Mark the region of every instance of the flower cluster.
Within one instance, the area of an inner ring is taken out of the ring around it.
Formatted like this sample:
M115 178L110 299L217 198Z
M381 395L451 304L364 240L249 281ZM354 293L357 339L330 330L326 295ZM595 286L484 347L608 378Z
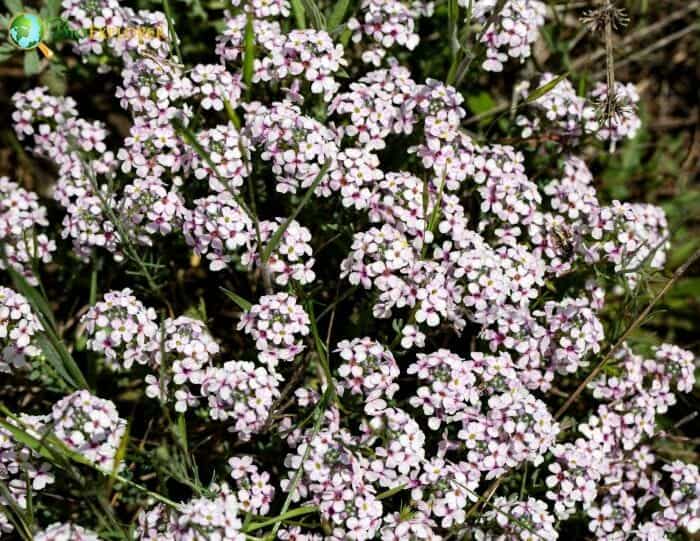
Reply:
M344 362L338 367L338 374L341 379L341 388L346 389L352 394L358 394L362 395L367 404L367 408L377 408L373 401L381 401L382 397L391 399L399 386L394 382L400 373L399 368L392 354L385 347L369 338L365 337L342 341L337 344L337 351Z
M348 28L354 32L352 38L355 43L360 42L365 35L374 44L362 52L362 61L378 66L386 55L388 50L396 45L412 51L419 43L419 37L415 30L415 21L422 13L397 0L363 0L361 7L363 15L361 21L353 17L348 22ZM429 4L424 15L429 16L432 11L432 4Z
M102 301L91 307L82 318L88 337L87 345L90 350L104 355L107 365L113 370L129 370L134 363L147 364L158 348L159 329L155 310L147 307L133 295L131 290L127 288L120 291L112 291L105 294Z
M245 536L241 531L243 522L239 516L239 504L236 497L227 486L209 487L214 496L195 498L179 505L178 510L167 507L163 504L157 504L148 510L142 510L139 514L135 537L141 541L156 541L164 539L190 540L195 541L207 539L222 541L245 541Z
M410 400L411 405L422 410L423 414L428 417L428 427L437 431L443 424L462 423L452 444L466 448L466 458L473 471L485 473L486 478L494 478L525 461L540 462L543 455L553 444L559 429L544 403L537 399L524 388L517 377L517 373L508 354L487 356L477 352L472 353L470 360L465 360L450 351L443 349L431 354L417 354L417 361L408 367L408 373L417 375L419 382L427 384L419 387Z
M334 43L328 33L322 30L304 29L306 30L293 30L288 34L278 34L270 35L268 40L261 42L268 55L255 60L253 82L283 81L289 78L303 79L309 83L311 94L322 94L326 102L330 101L340 86L333 76L347 63L343 56L343 46Z
M244 456L230 458L228 463L231 468L231 475L237 488L236 495L240 508L244 512L251 512L260 515L264 515L268 513L270 509L270 504L274 497L275 491L274 487L270 482L270 474L265 471L261 472L250 456Z
M40 262L47 263L52 260L52 253L56 248L55 242L39 229L49 225L46 215L46 208L39 204L37 195L22 188L16 183L12 182L6 177L0 177L0 241L3 251L0 255L0 270L5 269L6 265L25 276L30 284L36 285L37 281L33 274L33 264Z
M61 236L72 239L75 253L87 259L95 247L104 247L117 256L119 252L119 244L114 225L105 214L105 206L115 206L110 194L105 194L96 185L98 173L110 179L117 165L114 153L107 149L104 141L108 134L104 124L98 121L90 122L78 117L75 101L70 98L59 98L50 95L46 87L38 87L25 93L19 92L12 96L16 110L13 114L14 128L20 140L32 140L36 154L54 162L58 170L58 177L53 196L66 211Z
M186 211L181 196L175 190L168 190L162 180L152 179L136 179L133 183L125 186L119 215L124 224L128 224L135 239L141 244L151 246L153 243L152 236L156 234L165 235L181 230Z
M506 541L533 541L538 540L553 541L559 538L558 532L554 528L556 518L549 513L546 502L529 497L526 501L508 500L503 497L498 497L493 502L492 508L484 513L481 521L486 527L476 533L475 538L481 541L501 540Z
M207 398L209 416L214 420L231 422L230 431L237 433L240 438L246 440L261 429L267 420L272 406L279 393L278 387L281 376L251 362L241 361L227 361L223 366L210 368L204 376L201 385L202 395Z
M193 95L194 98L199 98L202 109L220 111L224 109L226 102L230 104L237 104L240 98L242 85L240 75L232 75L223 65L198 65L194 67L189 75L192 81Z
M105 471L110 472L120 469L123 464L115 464L115 459L126 430L126 421L120 417L115 406L111 401L99 398L82 389L63 398L54 405L50 414L46 419L46 426L54 435L71 449Z
M323 171L324 166L330 166L337 152L336 135L332 130L316 120L303 114L300 107L288 101L274 103L269 107L256 102L248 105L246 119L246 133L254 145L261 150L260 156L262 160L270 163L277 182L276 190L281 193L295 193L300 189L309 188Z
M305 349L301 339L310 333L310 320L308 315L297 302L296 298L286 293L262 296L257 303L242 315L238 328L251 336L255 341L255 346L259 353L259 359L270 367L274 369L280 361L291 361Z
M225 22L225 28L216 37L215 52L223 64L229 62L233 63L242 58L244 50L244 37L248 18L245 13L232 16L228 13ZM258 48L264 43L273 43L278 37L282 33L279 22L256 16L252 21L253 25L254 43ZM246 7L257 4L262 8L263 4L269 7L277 4L278 0L269 1L265 0L255 0L254 2L246 3ZM282 0L283 5L286 0Z
M210 269L214 271L222 270L233 261L238 254L239 249L251 241L252 222L244 210L229 193L223 193L199 199L194 202L194 209L188 213L183 225L183 232L186 242L192 247L197 255L205 255L210 262Z
M518 86L518 94L530 104L532 113L518 115L516 122L522 129L522 137L527 138L538 135L562 142L574 140L591 133L602 141L608 141L613 145L622 140L634 137L642 124L637 111L640 98L634 84L616 82L614 91L609 96L607 84L599 83L585 96L579 96L568 79L556 80L555 74L545 73L539 80L538 88L556 85L544 94L531 99L529 82L525 81Z
M344 127L345 135L356 138L359 145L370 150L380 150L386 147L386 137L390 134L411 133L415 121L413 110L414 105L412 99L416 85L411 78L410 70L394 62L389 69L373 71L349 85L349 91L338 94L330 105L330 111L342 115L348 115L349 125Z
M269 272L278 286L287 286L292 280L302 285L312 283L316 277L312 268L315 261L312 257L311 236L309 229L299 224L295 219L287 223L277 246L270 254L265 265L263 272ZM272 238L277 230L284 225L286 220L281 217L274 220L266 220L259 223L258 231L251 231L254 242L251 242L250 249L243 254L241 262L251 268L255 265L260 265L261 250L257 242L257 235L259 231L261 244L264 249Z
M211 335L203 322L186 316L181 316L175 319L169 318L164 323L162 345L158 336L158 349L151 363L151 369L158 375L149 374L145 376L146 394L151 398L158 398L163 404L174 400L174 409L180 413L200 403L193 387L201 384L212 364L212 360L219 352L219 346Z
M503 65L510 57L523 61L531 55L531 47L538 37L540 27L544 26L544 18L546 11L546 4L537 0L507 0L500 11L494 12L495 7L500 4L495 0L478 0L472 5L465 0L460 0L459 4L472 9L473 16L482 23L489 23L481 37L481 41L486 45L486 59L481 66L487 71L499 72L503 70ZM495 21L490 19L495 16Z
M296 453L288 455L285 460L285 464L290 470L289 479L281 480L282 490L289 490L295 470L304 472L291 495L295 500L304 499L318 505L321 516L330 524L334 537L355 539L359 541L366 541L373 538L381 524L382 504L376 497L375 490L368 478L370 467L367 459L352 450L353 437L337 426L324 429L314 435L310 432L297 444Z
M191 166L197 179L208 179L210 188L217 193L226 191L236 193L249 173L249 167L247 163L250 158L248 150L248 143L245 137L241 136L232 124L217 126L211 129L202 131L198 135L198 140L216 169L216 171L194 151Z
M41 354L41 350L36 341L37 335L43 331L43 326L32 310L31 306L23 296L8 288L0 286L0 372L10 372L27 368L31 359Z
M38 285L39 264L59 259L52 236L66 238L82 263L108 254L117 264L104 270L109 282L130 286L114 275L136 262L144 275L158 268L151 303L170 312L161 319L128 288L108 292L83 315L75 336L86 335L88 351L68 345L79 367L99 356L94 384L101 389L104 377L130 383L120 401L177 411L176 443L186 444L187 461L167 475L194 494L180 504L139 504L136 539L242 541L251 534L288 540L430 540L469 536L477 540L556 539L564 521L576 520L596 538L655 540L699 528L700 474L694 465L658 457L654 439L675 437L675 428L658 419L695 387L695 355L669 343L637 352L627 343L614 352L581 395L593 406L559 423L553 413L606 342L604 326L619 306L617 285L636 286L649 270L662 270L670 245L665 211L655 205L599 199L587 144L609 142L609 150L639 132L638 93L632 84L599 85L580 97L571 81L546 73L514 88L515 123L527 145L510 138L501 145L467 119L466 90L440 82L453 77L414 78L425 59L410 54L421 40L418 19L433 14L433 3L420 0L363 0L332 29L315 7L285 0L232 0L210 56L198 46L198 65L188 65L168 15L120 6L119 0L62 0L64 23L90 33L76 40L75 53L113 79L114 96L128 119L120 141L103 122L83 119L73 98L52 96L43 86L13 95L13 124L19 140L56 171L50 201L0 176L0 270L8 266ZM37 439L50 434L107 473L124 468L148 489L168 491L171 483L156 483L160 465L119 453L127 426L112 402L80 389L57 401L48 415L11 417ZM475 50L484 72L502 71L510 57L525 63L544 24L545 3L537 0L457 0L469 13L468 28L449 36L455 58L473 59L462 43L463 33L478 36ZM44 383L43 362L42 323L24 296L0 286L0 371ZM28 486L39 492L58 475L4 423L0 433L0 478L21 510L29 507ZM167 452L173 427L170 413L151 417L142 443ZM220 284L236 289L243 312L233 336L215 292ZM96 534L69 523L55 523L37 539L97 539ZM9 531L11 515L0 512L0 530ZM450 26L464 9L449 3ZM64 277L50 268L50 292ZM154 30L151 36L124 33L132 27ZM223 473L231 476L230 485L209 485ZM210 312L213 332L195 315ZM187 265L176 251L185 247L193 253ZM205 447L210 454L203 468L197 462ZM428 26L441 38L439 18Z
M572 443L559 444L551 450L556 460L549 465L550 476L546 479L548 500L553 501L556 514L561 520L569 517L581 506L590 518L589 529L598 539L607 539L621 531L630 530L639 521L639 539L660 539L682 527L692 528L690 524L700 505L700 481L696 468L677 461L658 470L653 467L657 459L645 440L665 433L656 429L655 417L666 412L676 401L675 392L689 392L694 384L694 359L691 352L666 344L655 349L655 359L645 359L625 345L615 353L615 374L604 374L591 385L595 397L604 401L587 421L577 426L581 436ZM641 523L645 508L653 500L662 510L653 513L649 522ZM669 472L670 493L665 487L663 472Z

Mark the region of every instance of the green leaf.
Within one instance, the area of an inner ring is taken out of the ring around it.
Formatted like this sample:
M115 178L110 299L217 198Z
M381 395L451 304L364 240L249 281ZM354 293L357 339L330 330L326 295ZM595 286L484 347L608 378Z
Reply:
M565 72L550 81L539 87L532 92L528 95L525 101L526 103L530 103L536 100L545 95L551 91L563 80L567 77L569 73Z
M249 311L252 307L252 303L251 303L242 297L231 291L225 288L221 287L220 289L224 292L224 294L230 298L234 302L244 311Z
M327 23L327 27L329 31L333 31L342 24L345 14L349 5L349 0L338 0L335 5L328 19Z
M321 30L326 28L325 18L320 10L314 0L302 0L304 7L305 11L309 13L313 25L317 30Z
M314 513L318 511L318 507L314 506L305 506L286 511L286 512L281 515L271 518L261 522L252 522L244 526L243 531L245 532L249 532L267 527L272 526L290 519L309 514Z
M12 424L6 419L0 419L0 427L9 432L15 440L37 453L53 464L64 469L71 461L88 467L108 477L113 473L98 466L82 455L72 450L64 443L51 433L43 434L41 440L37 439L24 428ZM178 504L158 493L149 490L135 482L119 474L114 474L115 479L173 508L178 509ZM17 417L13 415L5 408L1 407L2 411L17 422Z
M276 230L262 253L261 261L263 265L266 264L271 254L278 246L284 233L291 223L309 201L315 190L327 172L330 167L330 162L326 162L321 169L311 185L294 211Z
M235 111L233 106L227 98L223 98L224 107L228 117L238 131L242 130L241 129L241 122L239 117Z
M482 91L477 94L469 94L466 99L468 108L476 115L482 114L493 109L495 106L495 102L489 93L485 91Z
M40 77L40 82L49 88L51 94L59 96L65 95L67 87L67 82L65 68L62 64L55 63L51 63L48 70L45 71Z
M15 14L19 13L23 11L23 8L21 0L4 0L5 5L9 11L13 14Z
M51 341L47 336L43 334L36 335L36 340L45 358L56 371L63 380L72 388L76 389L79 387L65 368L62 357L56 350Z
M254 31L253 18L249 13L245 27L244 42L243 77L244 82L248 90L250 89L254 72L255 48L255 38Z
M327 386L323 396L323 400L331 400L336 401L338 397L331 371L327 346L323 341L318 330L317 321L314 311L314 305L312 300L307 300L304 304L306 311L309 316L310 324L315 347L319 361L320 366L325 378Z
M40 69L40 59L38 54L36 50L30 50L25 53L24 60L24 71L27 76L31 76L39 73Z
M306 27L305 11L303 5L300 0L291 0L292 9L294 16L297 28L301 29L305 29Z
M130 423L128 423L125 429L124 433L114 457L114 462L111 474L110 475L108 483L111 493L111 488L116 478L119 471L119 467L125 457L130 437Z
M50 461L54 460L54 456L47 445L23 429L9 422L5 419L0 419L0 427L11 434L13 439L19 443L35 452L44 458Z

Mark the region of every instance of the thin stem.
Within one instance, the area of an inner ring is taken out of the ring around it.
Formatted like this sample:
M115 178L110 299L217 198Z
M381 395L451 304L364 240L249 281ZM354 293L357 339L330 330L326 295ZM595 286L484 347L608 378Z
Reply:
M640 314L635 319L632 323L623 333L613 345L609 347L607 352L603 358L598 364L580 384L563 405L559 409L555 415L555 419L560 419L577 399L590 382L600 373L618 349L627 339L634 330L642 324L653 308L668 291L700 257L700 249L698 249L679 267L678 267L671 277Z

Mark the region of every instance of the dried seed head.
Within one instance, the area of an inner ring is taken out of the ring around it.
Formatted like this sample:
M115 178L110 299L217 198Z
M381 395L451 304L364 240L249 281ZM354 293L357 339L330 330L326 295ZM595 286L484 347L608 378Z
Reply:
M617 29L621 27L625 27L629 22L629 16L624 8L619 8L611 3L606 3L605 5L593 10L586 11L581 18L581 22L585 24L591 32L602 32L609 20L613 29Z

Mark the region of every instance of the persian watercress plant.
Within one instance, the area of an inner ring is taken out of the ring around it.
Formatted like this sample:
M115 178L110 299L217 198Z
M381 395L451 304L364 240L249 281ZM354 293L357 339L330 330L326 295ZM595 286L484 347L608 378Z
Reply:
M655 541L681 539L700 530L700 475L685 427L695 387L696 355L680 346L635 334L652 308L698 257L698 252L660 283L671 247L671 228L664 208L642 201L618 201L599 189L597 159L611 158L643 130L635 81L618 81L610 64L600 80L587 81L575 72L557 76L535 48L563 22L560 7L537 0L328 0L238 0L222 3L151 3L113 0L62 0L59 14L77 39L59 46L54 61L69 66L67 95L27 79L12 97L11 127L25 160L34 160L50 178L35 190L20 179L0 178L0 370L9 383L0 397L0 530L8 539L67 540L528 540L583 539ZM586 27L577 8L567 8L566 24L612 33L619 10L607 0ZM494 86L510 98L505 107L475 113L475 93ZM99 99L74 91L73 82L99 89Z

